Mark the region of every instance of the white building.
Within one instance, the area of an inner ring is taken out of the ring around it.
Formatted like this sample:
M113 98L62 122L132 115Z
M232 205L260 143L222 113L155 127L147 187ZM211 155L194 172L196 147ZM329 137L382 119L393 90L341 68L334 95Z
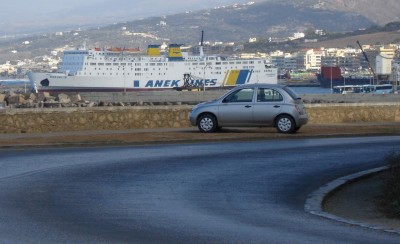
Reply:
M255 37L251 38L249 38L249 43L252 43L257 42L257 38Z
M323 55L324 57L324 52L319 50L317 50L311 49L307 51L305 55L305 66L306 70L319 70L321 66L321 62Z
M305 33L301 32L298 32L293 34L293 38L291 39L300 39L305 37Z
M393 56L389 54L382 53L376 56L376 73L380 75L388 75L392 73L392 66Z

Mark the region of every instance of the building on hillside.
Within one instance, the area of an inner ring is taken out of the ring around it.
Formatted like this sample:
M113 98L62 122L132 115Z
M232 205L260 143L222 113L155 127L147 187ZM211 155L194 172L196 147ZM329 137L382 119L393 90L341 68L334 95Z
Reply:
M316 31L315 29L315 34L318 35L322 36L327 34L326 33L324 30L318 29Z
M308 70L320 70L322 58L324 56L324 52L320 50L317 50L311 49L305 52L305 69Z
M301 32L298 32L294 33L292 37L289 38L292 40L300 39L305 37L305 33Z
M273 65L277 68L279 69L277 70L281 70L285 69L285 57L282 55L278 55L280 56L271 56L271 61Z
M359 55L355 53L351 53L347 52L348 53L344 53L344 55L337 57L337 61L338 65L346 70L352 71L356 71L359 70L361 64L360 61Z
M251 37L253 38L249 38L249 43L252 43L257 42L257 38L255 37Z
M396 46L388 45L386 46L380 46L378 50L379 52L376 57L375 63L376 69L376 75L377 73L379 79L388 80L390 75L392 74L392 63L394 59L396 56L396 50L397 52Z
M394 59L392 63L392 70L390 80L393 81L394 81L394 85L398 87L399 85L400 87L400 59L396 58L398 59Z
M239 57L243 59L250 59L257 58L261 58L265 59L269 57L268 56L266 53L256 52L258 53L243 53L239 54Z
M284 59L284 66L286 70L298 70L298 66L297 64L298 60L296 59L298 59L297 55L287 54Z

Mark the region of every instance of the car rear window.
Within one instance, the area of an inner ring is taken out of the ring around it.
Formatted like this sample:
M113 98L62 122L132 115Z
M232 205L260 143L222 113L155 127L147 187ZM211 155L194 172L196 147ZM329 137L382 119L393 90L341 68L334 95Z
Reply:
M292 99L297 100L297 99L301 99L297 94L296 92L289 88L290 87L284 86L286 87L281 88L288 93L292 98Z

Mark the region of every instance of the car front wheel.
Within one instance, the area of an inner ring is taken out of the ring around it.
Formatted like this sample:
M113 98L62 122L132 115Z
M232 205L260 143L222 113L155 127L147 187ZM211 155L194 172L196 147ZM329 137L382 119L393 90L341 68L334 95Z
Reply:
M284 134L294 133L296 128L295 127L295 123L293 119L293 118L288 115L282 115L278 117L276 121L276 127L279 133L286 133Z
M209 133L214 132L217 128L217 121L215 117L213 115L209 114L205 114L200 117L198 121L198 127L201 132L205 132Z

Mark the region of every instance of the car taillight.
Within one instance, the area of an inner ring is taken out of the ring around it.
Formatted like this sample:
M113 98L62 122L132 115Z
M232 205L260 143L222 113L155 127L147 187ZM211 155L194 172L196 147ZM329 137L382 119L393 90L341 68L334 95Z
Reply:
M296 109L300 115L304 115L306 113L304 107L300 105L295 105Z

